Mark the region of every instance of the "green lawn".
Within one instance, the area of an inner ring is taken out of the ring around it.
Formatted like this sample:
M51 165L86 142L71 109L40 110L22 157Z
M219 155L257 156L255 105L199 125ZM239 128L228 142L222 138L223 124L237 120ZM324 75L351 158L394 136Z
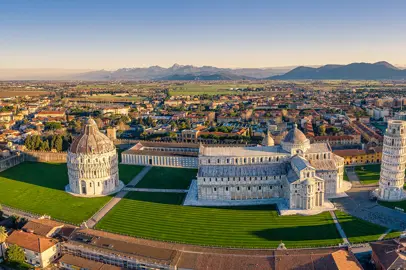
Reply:
M86 198L74 197L63 190L68 183L67 168L65 163L45 163L25 162L21 164L0 173L0 204L39 214L47 214L56 219L77 224L88 219L104 205L112 197ZM120 179L126 181L134 176L140 171L141 167L137 166L124 165L120 165Z
M119 164L119 177L121 181L123 181L124 184L128 184L143 168L143 166Z
M274 205L233 208L216 208L184 206L180 205L185 194L165 193L131 192L112 209L97 225L98 229L145 238L194 244L216 246L246 247L261 248L276 248L282 239L288 248L307 246L314 246L337 245L342 241L328 212L314 216L279 216Z
M374 164L370 165L366 165L356 166L355 169L361 183L364 184L375 184L379 182L380 174L380 164Z
M394 209L395 207L402 208L406 214L406 200L402 200L404 201L395 202L379 201L379 204L386 207L392 208Z
M196 169L166 168L168 167L153 167L145 176L136 186L138 188L149 188L172 189L188 189L192 179L196 179L197 171Z
M68 182L67 170L66 163L45 163L25 162L21 164L0 173L0 203L12 207L39 214L48 214L53 218L77 224L88 219L110 199L110 197L88 198L81 198L73 196L65 192L64 189Z
M384 237L384 239L388 239L397 238L403 233L400 231L393 231L391 232Z
M345 170L344 169L343 180L348 181L350 181Z
M335 211L337 217L341 225L341 226L348 238L351 243L359 243L364 242L377 241L382 234L387 231L387 228L374 224L352 216L340 211Z

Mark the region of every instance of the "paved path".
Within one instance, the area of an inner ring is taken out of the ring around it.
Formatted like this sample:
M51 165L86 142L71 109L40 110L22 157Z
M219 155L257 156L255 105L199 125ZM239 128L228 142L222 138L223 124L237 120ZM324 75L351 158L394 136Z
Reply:
M86 225L90 228L92 228L110 211L122 198L126 196L129 191L127 191L123 189L123 190L116 194L116 196L111 199L107 204L96 213L87 221L86 220ZM136 175L128 185L135 185L148 173L151 168L149 165L148 167L144 167L139 174Z
M338 220L334 212L335 211L329 211L330 214L333 219L333 220L340 235L343 240L344 244L349 245L350 245L350 243L347 237Z
M393 230L389 229L383 233L378 239L379 240L383 240L386 236L388 234Z
M363 185L353 182L353 186L347 193L348 197L344 198L338 198L333 200L337 208L354 216L373 223L395 230L406 230L406 214L396 210L379 205L376 201L370 201L370 192L376 188L376 185Z
M122 189L126 191L132 191L149 192L154 192L171 193L187 193L188 191L189 190L179 189L162 189L144 188L134 188L126 187Z

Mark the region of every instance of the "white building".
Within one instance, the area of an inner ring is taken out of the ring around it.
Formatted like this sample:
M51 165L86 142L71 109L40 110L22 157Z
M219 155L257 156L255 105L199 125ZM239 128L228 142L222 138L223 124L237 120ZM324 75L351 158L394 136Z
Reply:
M22 231L14 230L9 236L6 241L7 248L12 245L16 245L22 248L24 252L25 256L25 261L30 264L37 267L45 268L52 263L61 256L60 243L54 239Z
M406 121L398 120L390 120L384 137L381 169L379 187L377 194L379 199L387 201L398 201L406 198L406 194L403 190L405 174L406 154Z
M312 144L296 126L282 140L281 145L271 146L241 147L200 147L199 156L199 169L197 177L198 195L198 200L251 200L277 198L282 198L288 201L289 208L310 210L319 207L323 207L325 200L330 197L335 197L344 191L347 186L343 184L344 159L333 154L328 143L320 143Z
M89 118L83 127L82 132L72 143L68 152L67 159L67 163L69 179L69 184L65 190L72 194L86 197L103 196L115 193L123 187L123 183L119 181L118 166L118 158L115 146L111 140L105 135L100 132L94 120Z

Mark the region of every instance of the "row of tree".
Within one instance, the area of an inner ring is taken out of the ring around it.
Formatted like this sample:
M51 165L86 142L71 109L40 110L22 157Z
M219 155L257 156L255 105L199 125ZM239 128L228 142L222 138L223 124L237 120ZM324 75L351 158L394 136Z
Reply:
M63 135L53 135L46 138L42 138L41 136L37 135L32 135L34 136L29 135L25 140L24 144L27 149L30 150L34 150L49 151L53 149L54 149L59 152L62 151L66 151L68 148L73 139L71 135L70 134L62 136Z

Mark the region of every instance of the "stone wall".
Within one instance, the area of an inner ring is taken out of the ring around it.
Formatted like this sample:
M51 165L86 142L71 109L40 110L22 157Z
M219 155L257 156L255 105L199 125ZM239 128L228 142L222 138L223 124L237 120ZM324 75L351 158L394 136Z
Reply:
M67 153L65 152L59 152L39 151L24 151L25 160L27 161L38 162L53 162L66 163L67 157Z
M4 171L19 164L24 161L24 155L11 155L11 156L4 158L0 159L0 172Z

